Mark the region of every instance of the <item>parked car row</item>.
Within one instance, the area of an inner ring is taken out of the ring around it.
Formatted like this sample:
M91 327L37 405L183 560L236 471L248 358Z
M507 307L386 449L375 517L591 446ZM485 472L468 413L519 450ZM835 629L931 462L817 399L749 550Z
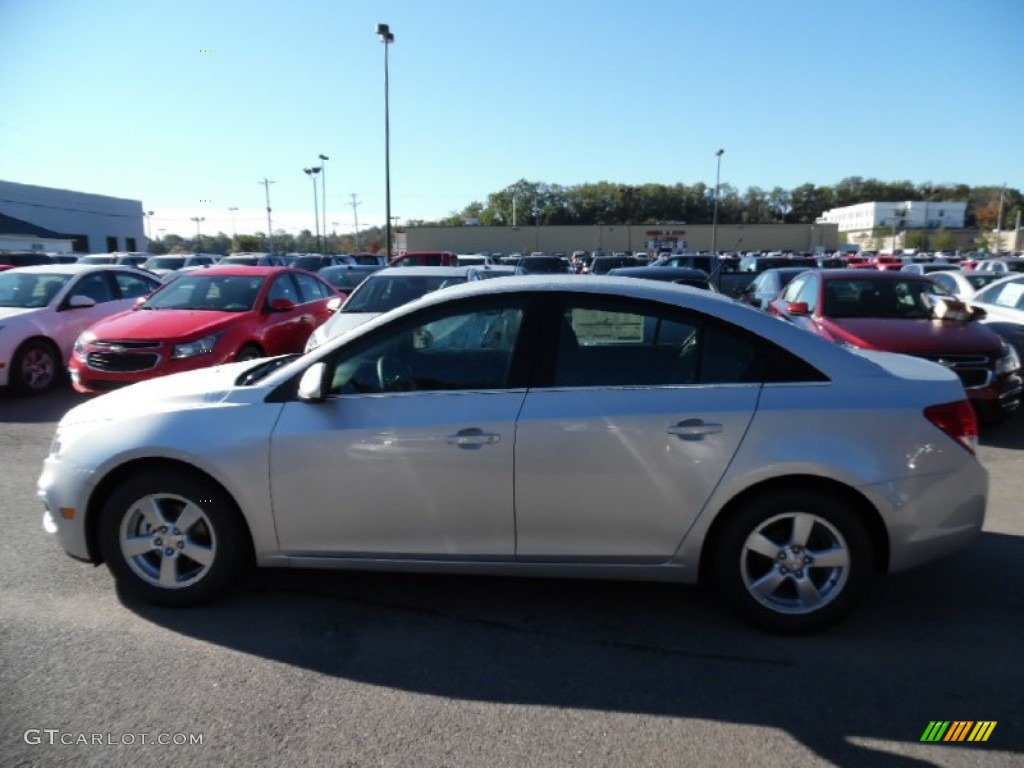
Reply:
M301 351L313 330L329 318L331 299L343 300L346 294L315 274L288 267L215 266L196 271L164 284L150 271L110 264L53 264L12 269L0 273L0 382L23 394L37 394L52 388L67 366L74 388L85 393L95 393L161 375L227 362Z

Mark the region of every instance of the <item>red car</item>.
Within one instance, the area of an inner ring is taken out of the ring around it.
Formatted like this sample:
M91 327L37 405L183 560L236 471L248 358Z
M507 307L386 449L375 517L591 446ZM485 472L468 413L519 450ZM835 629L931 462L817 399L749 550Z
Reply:
M327 304L333 299L346 297L323 279L302 270L279 267L216 266L185 275L161 287L131 310L113 315L88 328L76 341L69 366L73 387L81 393L94 393L168 374L225 363L302 351L311 332L332 314Z
M985 325L968 319L938 319L933 296L952 297L947 290L926 276L903 272L845 269L808 271L795 278L769 306L768 312L834 342L848 346L907 354L932 360L957 373L980 418L987 422L999 421L1019 406L1022 392L1021 364L1016 351Z

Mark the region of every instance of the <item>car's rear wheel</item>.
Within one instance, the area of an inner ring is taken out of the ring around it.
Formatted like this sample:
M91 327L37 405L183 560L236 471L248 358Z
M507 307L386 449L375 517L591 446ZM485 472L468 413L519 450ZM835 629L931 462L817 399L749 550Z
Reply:
M247 343L241 347L236 355L236 361L243 362L258 359L264 357L265 353L257 344Z
M105 562L120 585L147 602L163 605L189 605L204 602L217 596L238 579L248 564L251 551L250 540L238 509L229 495L207 478L187 471L163 469L141 473L120 485L105 502L100 523L100 541Z
M764 630L786 634L813 632L832 626L848 616L865 594L875 571L872 540L857 510L841 498L832 498L814 490L786 489L768 492L749 501L725 522L713 554L716 584L745 621Z
M23 343L12 358L10 376L10 382L14 390L21 394L33 395L47 392L56 384L62 369L59 353L53 345L46 340L36 339Z

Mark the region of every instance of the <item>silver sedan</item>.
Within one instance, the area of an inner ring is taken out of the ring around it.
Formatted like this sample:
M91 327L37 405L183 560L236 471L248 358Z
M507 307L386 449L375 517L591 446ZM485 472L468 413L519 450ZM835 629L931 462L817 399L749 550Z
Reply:
M708 582L743 617L760 628L787 633L819 630L848 616L879 572L903 570L967 546L983 525L988 476L974 455L978 427L957 376L933 362L883 353L853 352L707 291L629 278L512 277L453 286L381 315L306 355L234 364L144 382L79 405L62 419L37 487L46 527L75 558L106 563L122 587L156 604L191 604L212 598L237 583L248 566L381 569Z

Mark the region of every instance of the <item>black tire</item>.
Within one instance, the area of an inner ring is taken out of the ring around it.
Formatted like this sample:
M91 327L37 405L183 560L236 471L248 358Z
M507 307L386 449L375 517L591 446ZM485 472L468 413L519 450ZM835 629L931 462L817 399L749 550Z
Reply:
M45 393L55 386L63 372L63 365L58 351L51 342L40 339L34 339L23 343L12 357L10 376L10 383L15 392L24 395L36 395Z
M160 469L141 473L120 484L104 504L100 525L100 544L105 562L116 580L125 590L149 603L173 606L195 605L215 598L240 581L251 563L251 541L239 511L231 497L217 485L201 475L183 470Z
M266 356L265 355L264 351L257 345L253 343L247 343L242 346L236 354L236 361L241 362L258 359Z
M716 585L739 615L754 627L780 634L798 634L820 631L845 619L865 595L875 574L874 553L870 535L857 510L840 498L831 498L817 491L793 488L770 491L746 503L726 520L714 543L712 569Z

